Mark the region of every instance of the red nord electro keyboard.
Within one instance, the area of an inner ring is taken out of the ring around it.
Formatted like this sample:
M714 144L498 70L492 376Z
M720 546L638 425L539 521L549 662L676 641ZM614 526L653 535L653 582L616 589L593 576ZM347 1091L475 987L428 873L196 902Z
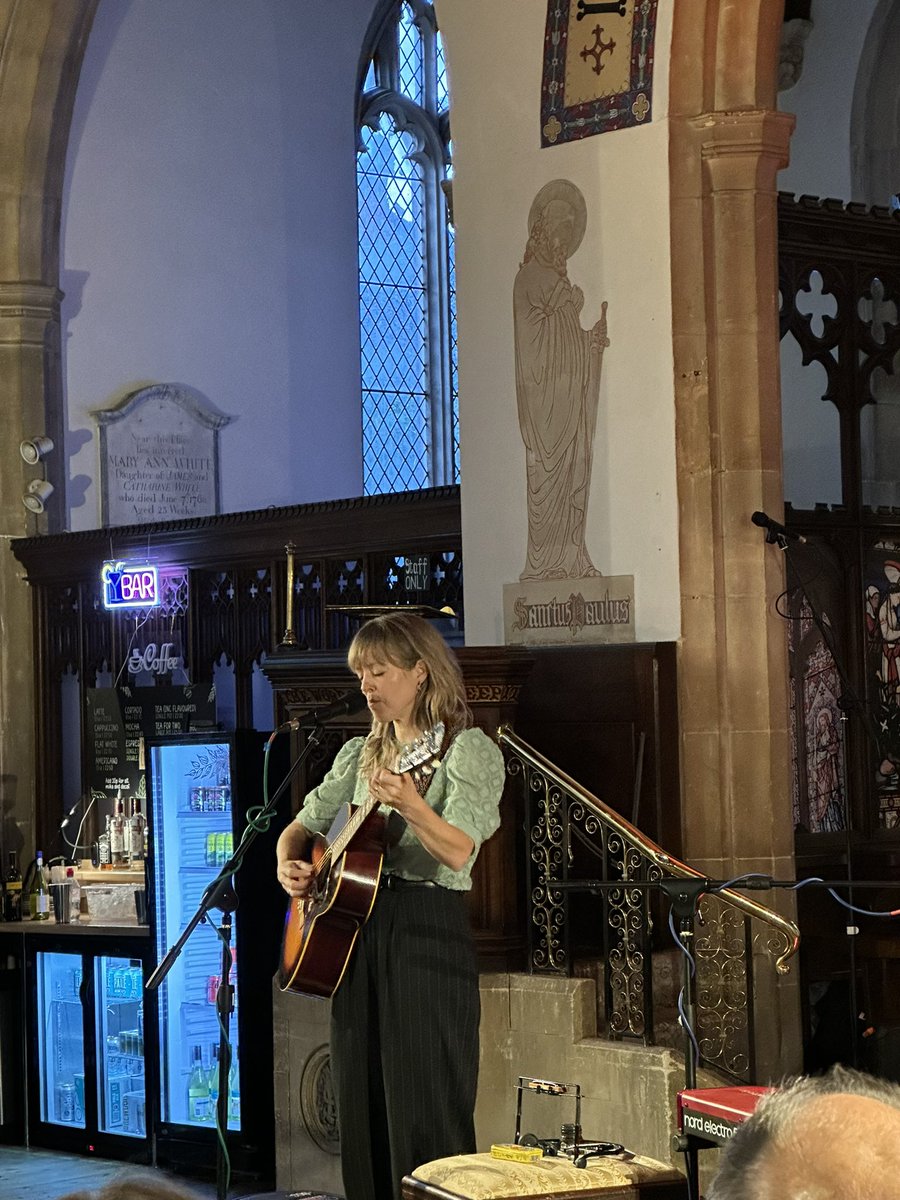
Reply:
M739 1125L751 1115L762 1097L775 1089L767 1087L749 1086L737 1086L720 1088L683 1090L677 1096L677 1115L679 1132L712 1145L722 1145L730 1139Z

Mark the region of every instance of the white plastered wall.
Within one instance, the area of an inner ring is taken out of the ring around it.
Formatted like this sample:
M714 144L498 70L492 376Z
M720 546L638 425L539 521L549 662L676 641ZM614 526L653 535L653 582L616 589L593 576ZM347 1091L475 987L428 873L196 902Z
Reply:
M680 631L669 234L668 132L666 114L672 4L661 0L656 38L653 118L649 125L606 133L549 149L540 149L540 89L547 4L542 0L437 0L437 10L447 50L453 105L454 201L457 241L462 499L468 643L503 643L502 586L519 578L527 551L525 462L516 409L512 304L512 286L526 246L528 209L540 187L557 177L572 180L586 197L588 216L584 241L568 263L569 279L585 293L582 323L587 329L599 318L601 301L608 301L609 348L605 352L587 523L587 548L603 575L634 575L637 640L675 640Z
M91 410L110 407L136 388L159 382L186 384L235 421L221 433L221 509L225 512L356 495L362 490L354 104L358 56L374 0L321 5L275 0L101 0L79 81L68 153L62 221L63 341L67 412L68 527L77 530L99 526L99 439Z

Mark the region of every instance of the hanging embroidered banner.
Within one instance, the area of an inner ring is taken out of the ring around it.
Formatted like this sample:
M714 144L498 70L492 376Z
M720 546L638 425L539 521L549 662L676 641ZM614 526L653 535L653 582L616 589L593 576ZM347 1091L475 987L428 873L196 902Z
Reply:
M545 37L541 111L541 145L545 147L580 139L595 134L649 122L651 116L653 55L658 0L615 0L603 3L591 3L586 0L549 0Z

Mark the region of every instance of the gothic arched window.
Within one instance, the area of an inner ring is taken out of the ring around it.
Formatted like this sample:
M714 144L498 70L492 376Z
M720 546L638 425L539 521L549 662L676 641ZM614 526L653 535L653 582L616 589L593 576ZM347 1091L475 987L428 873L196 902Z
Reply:
M357 166L364 494L373 494L454 483L458 480L458 413L456 383L456 335L453 237L445 196L450 170L449 98L443 48L431 0L384 0L373 17L361 70L358 122L359 142Z

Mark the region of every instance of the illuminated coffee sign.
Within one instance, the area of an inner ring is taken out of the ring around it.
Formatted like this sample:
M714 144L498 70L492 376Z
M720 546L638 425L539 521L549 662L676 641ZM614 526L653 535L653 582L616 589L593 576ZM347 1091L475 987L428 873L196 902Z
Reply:
M104 562L101 574L104 605L107 609L138 608L146 608L158 605L160 601L158 572L156 566L146 563L138 565L130 564L120 561L114 562Z

